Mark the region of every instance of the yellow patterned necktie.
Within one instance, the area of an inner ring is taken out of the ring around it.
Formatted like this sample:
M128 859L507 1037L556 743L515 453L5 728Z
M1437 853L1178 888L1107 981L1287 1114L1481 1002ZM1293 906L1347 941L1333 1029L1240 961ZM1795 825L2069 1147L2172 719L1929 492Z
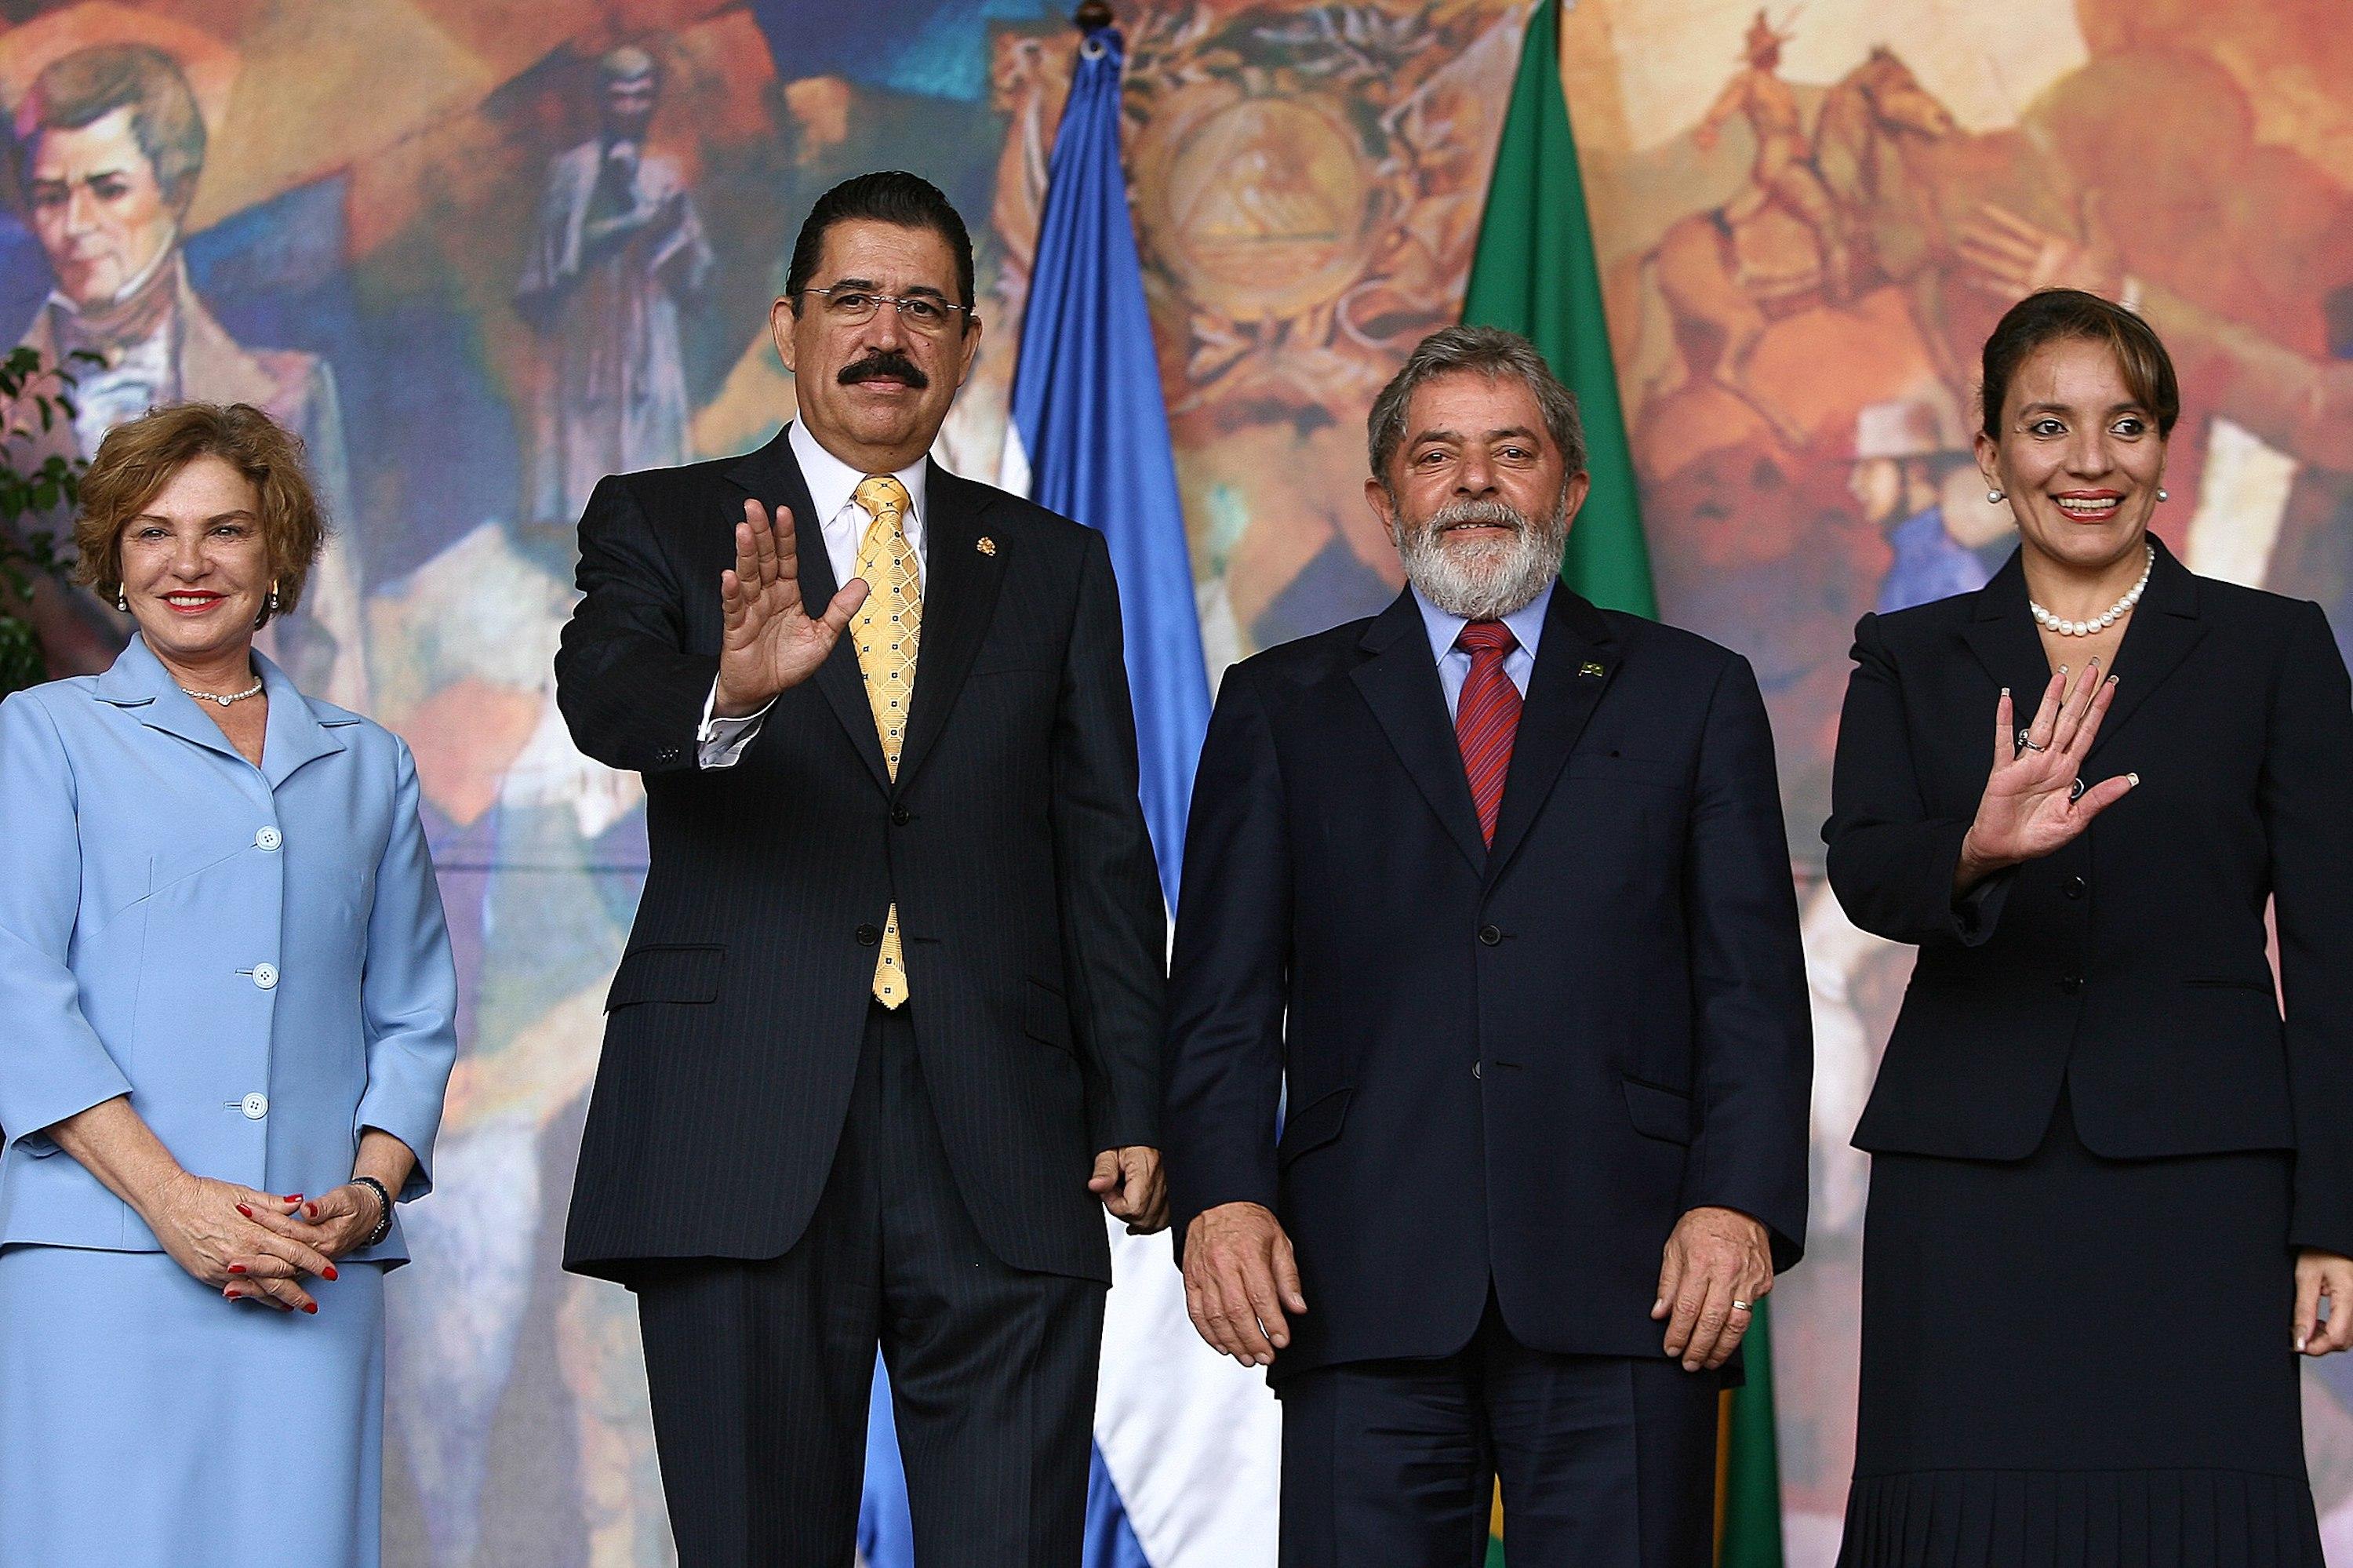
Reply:
M854 500L871 517L857 555L858 574L871 588L852 627L858 659L886 766L895 780L911 705L921 630L922 592L914 555L902 526L911 497L897 477L885 475L865 478L855 490ZM889 1010L902 1006L909 995L895 902L888 912L871 985L872 996Z

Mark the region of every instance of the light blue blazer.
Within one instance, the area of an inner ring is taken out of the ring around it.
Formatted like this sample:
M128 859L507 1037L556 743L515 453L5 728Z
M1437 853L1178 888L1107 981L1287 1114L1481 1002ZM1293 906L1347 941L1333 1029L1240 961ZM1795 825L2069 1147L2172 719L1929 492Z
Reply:
M428 1191L430 1153L455 1054L455 972L439 896L418 817L418 784L408 747L375 722L302 694L274 663L256 654L269 702L262 767L249 765L137 637L105 674L52 682L0 701L0 1248L35 1243L123 1251L159 1249L141 1217L43 1133L57 1121L124 1093L186 1171L272 1192L321 1192L348 1181L361 1129L379 1127L419 1157L403 1199ZM396 1264L406 1255L397 1224L385 1242L353 1257Z

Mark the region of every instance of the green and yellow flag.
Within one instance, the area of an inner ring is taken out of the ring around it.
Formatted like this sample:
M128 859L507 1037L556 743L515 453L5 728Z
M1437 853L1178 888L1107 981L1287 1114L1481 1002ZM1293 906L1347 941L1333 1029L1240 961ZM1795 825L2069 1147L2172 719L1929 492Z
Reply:
M1467 323L1506 327L1530 338L1580 401L1593 489L1564 550L1563 580L1599 605L1655 618L1657 611L1634 472L1605 315L1600 276L1560 72L1558 0L1539 0L1532 16L1507 112L1471 273L1463 316ZM1761 1303L1746 1340L1746 1386L1723 1395L1717 1482L1717 1562L1720 1568L1783 1568L1768 1319ZM1504 1515L1497 1499L1487 1568L1504 1565Z
M1639 496L1607 329L1599 272L1558 64L1558 21L1556 0L1539 0L1526 35L1474 253L1463 314L1465 323L1505 327L1530 338L1580 401L1593 488L1566 546L1563 571L1566 582L1598 605L1655 618L1656 606L1641 520Z

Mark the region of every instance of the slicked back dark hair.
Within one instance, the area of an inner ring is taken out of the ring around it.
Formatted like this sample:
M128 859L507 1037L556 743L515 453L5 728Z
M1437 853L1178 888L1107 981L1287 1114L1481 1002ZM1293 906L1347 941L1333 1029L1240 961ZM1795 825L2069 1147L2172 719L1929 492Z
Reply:
M2052 288L2031 293L2010 308L1997 325L1983 349L1980 395L1982 429L1997 440L2002 432L2002 412L2011 382L2027 359L2039 349L2056 342L2081 341L2106 345L2114 355L2122 379L2134 398L2157 423L2161 438L2169 436L2180 412L2180 401L2175 367L2159 336L2141 316L2121 305L2084 291Z
M892 170L859 175L834 186L818 198L800 228L789 265L786 291L798 312L802 293L809 284L820 260L826 235L834 225L850 221L872 221L936 233L948 246L956 260L957 281L968 331L975 302L974 248L963 218L938 186L913 173Z

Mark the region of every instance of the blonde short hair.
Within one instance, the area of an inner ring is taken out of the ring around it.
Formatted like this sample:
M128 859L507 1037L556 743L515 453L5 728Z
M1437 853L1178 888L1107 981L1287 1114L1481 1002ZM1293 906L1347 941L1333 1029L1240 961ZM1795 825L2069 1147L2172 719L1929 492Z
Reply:
M108 432L79 484L80 509L73 530L78 554L76 579L111 599L121 590L121 532L189 461L209 454L227 462L256 487L266 562L277 585L277 612L293 609L329 531L304 467L301 442L259 409L247 404L184 403L154 409Z

